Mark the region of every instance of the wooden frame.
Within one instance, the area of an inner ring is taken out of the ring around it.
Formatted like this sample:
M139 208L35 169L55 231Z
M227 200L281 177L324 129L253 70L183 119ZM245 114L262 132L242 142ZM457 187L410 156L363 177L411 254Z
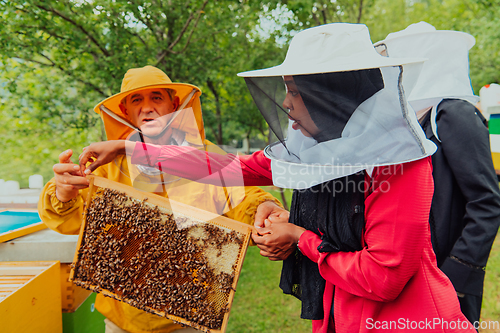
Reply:
M221 328L219 329L212 329L177 316L149 308L152 312L178 322L206 332L219 332L224 333L228 322L229 314L237 284L246 252L248 247L253 226L248 225L231 219L198 209L194 207L177 202L175 202L175 211L196 221L205 222L214 225L233 230L244 235L244 239L237 260L236 268L234 266L234 276L232 289L229 293L226 307L227 311L224 315ZM140 201L147 200L147 203L160 207L164 210L172 212L171 201L163 197L158 195L137 190L132 187L100 177L94 176L90 176L89 193L86 202L86 207L90 207L92 198L98 187L120 191L128 196ZM79 255L87 225L87 209L84 214L84 221L82 224L75 254L73 267L76 267L79 259ZM129 303L126 299L122 299L111 291L102 289L98 286L89 286L105 295ZM75 268L72 268L70 275L70 280L74 281L75 277Z

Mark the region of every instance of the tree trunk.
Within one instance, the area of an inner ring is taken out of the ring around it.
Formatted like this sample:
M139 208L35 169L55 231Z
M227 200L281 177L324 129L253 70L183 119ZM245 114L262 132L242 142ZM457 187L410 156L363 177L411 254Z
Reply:
M216 107L215 114L217 125L217 133L214 133L215 139L216 137L216 142L219 146L223 144L223 136L221 110L219 96L217 91L211 79L207 79L207 85L213 94L215 99L215 103Z

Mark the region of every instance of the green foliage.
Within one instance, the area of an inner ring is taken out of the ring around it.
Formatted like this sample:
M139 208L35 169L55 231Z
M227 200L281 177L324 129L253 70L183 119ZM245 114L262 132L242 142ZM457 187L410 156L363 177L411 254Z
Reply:
M470 30L476 38L476 44L470 53L470 60L471 64L470 69L471 81L477 95L479 92L480 88L489 83L500 83L500 11L498 6L485 10L475 19L470 22Z
M476 45L470 50L470 69L471 83L477 95L480 88L486 84L500 81L500 32L500 2L496 0L376 0L367 1L355 0L332 1L322 0L289 0L281 2L285 9L293 13L292 17L285 26L287 31L296 31L321 24L335 22L358 22L366 24L369 28L372 40L374 42L384 39L389 33L405 29L408 25L422 21L426 21L441 30L454 30L468 32L476 38ZM269 19L274 19L269 14Z
M0 178L19 181L22 187L28 187L28 177L33 174L40 174L48 181L53 175L52 166L58 159L59 152L71 148L77 154L90 142L99 140L100 134L100 124L97 120L97 115L88 108L86 110L77 106L89 105L88 97L75 94L75 89L68 88L66 82L51 69L39 68L30 64L20 64L16 61L7 59L3 64L3 69L0 81L6 82L0 92L0 144L2 148L0 156ZM42 89L37 88L42 81L46 88Z
M490 6L489 3L497 1L475 0L421 0L417 1L397 0L376 0L370 11L365 14L363 22L369 27L372 39L375 42L384 39L388 33L405 29L409 24L425 21L433 25L440 30L454 30L466 32L476 37L476 44L470 51L470 70L471 82L477 95L480 88L486 84L500 81L500 61L498 56L500 48L500 36L499 31L500 23L498 6Z
M46 0L15 1L0 0L0 124L2 146L0 178L21 180L34 172L49 176L60 151L71 148L78 152L88 143L105 139L99 118L92 110L99 101L119 91L122 78L127 69L152 64L165 71L173 81L193 83L203 89L202 102L207 139L219 144L255 137L267 142L268 126L255 107L243 79L236 76L238 72L277 65L284 59L288 42L297 31L320 24L334 22L361 22L369 26L373 42L381 40L389 33L406 28L410 24L425 20L438 28L465 31L476 37L477 44L470 52L471 81L476 93L485 84L500 81L499 0L271 0L264 2L245 0L170 0L166 1L120 0Z
M77 1L73 0L6 1L0 2L0 86L1 92L0 116L3 121L2 130L4 143L0 176L7 179L18 179L21 172L51 174L51 169L61 151L71 147L78 152L90 142L104 139L98 118L92 109L99 101L119 91L123 75L129 68L153 65L165 71L173 81L190 83L200 86L204 92L202 99L209 138L220 144L225 143L232 139L267 133L265 123L254 107L243 80L234 76L237 72L247 69L250 63L256 68L264 66L268 60L281 58L282 49L274 44L263 41L263 52L248 52L260 45L261 39L252 37L255 24L258 19L261 6L260 2L221 0L217 1L201 0L138 1L116 0ZM33 165L32 146L38 144L51 152L42 156L41 165Z
M340 22L355 23L362 23L364 14L370 9L374 2L373 0L338 0L334 1L328 0L316 0L312 1L302 0L290 0L286 1L282 1L282 3L287 5L287 8L295 14L298 27L303 27L303 28L315 26L328 23Z

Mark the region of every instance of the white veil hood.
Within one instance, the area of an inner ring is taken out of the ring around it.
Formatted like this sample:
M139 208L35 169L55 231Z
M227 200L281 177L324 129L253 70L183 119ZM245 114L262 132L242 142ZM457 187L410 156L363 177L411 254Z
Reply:
M435 106L440 103L442 99L449 98L466 100L474 105L480 100L474 93L470 82L468 53L475 43L474 37L469 34L463 32L447 30L437 30L431 25L425 22L419 22L409 26L404 30L389 34L384 40L375 43L376 48L384 44L388 57L400 57L411 56L428 58L419 74L417 82L407 97L408 101L416 111Z

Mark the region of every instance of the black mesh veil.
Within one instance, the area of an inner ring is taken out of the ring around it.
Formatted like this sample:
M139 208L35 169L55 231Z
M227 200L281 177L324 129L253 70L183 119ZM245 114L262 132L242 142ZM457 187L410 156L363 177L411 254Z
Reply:
M294 77L294 80L305 104L310 113L312 119L320 131L312 136L319 142L322 142L339 138L346 124L355 110L362 103L384 87L382 76L379 69L371 69L356 71L318 74L299 76Z
M250 77L244 78L256 104L272 130L282 144L286 146L285 139L288 126L290 121L296 123L294 129L299 128L305 136L314 138L318 143L339 138L346 124L358 106L384 87L383 79L379 69L369 69L356 71L277 77ZM299 109L304 106L305 113Z
M248 88L257 106L271 129L281 143L285 144L285 138L287 133L288 119L288 112L282 107L282 103L286 95L286 90L283 79L282 77L250 77L245 79Z
M402 86L403 66L386 67L326 73L261 76L243 75L254 100L278 141L265 148L264 153L271 161L273 183L277 186L286 188L303 189L334 179L355 173L372 167L412 161L432 154L436 148L425 136L413 111L409 109Z

